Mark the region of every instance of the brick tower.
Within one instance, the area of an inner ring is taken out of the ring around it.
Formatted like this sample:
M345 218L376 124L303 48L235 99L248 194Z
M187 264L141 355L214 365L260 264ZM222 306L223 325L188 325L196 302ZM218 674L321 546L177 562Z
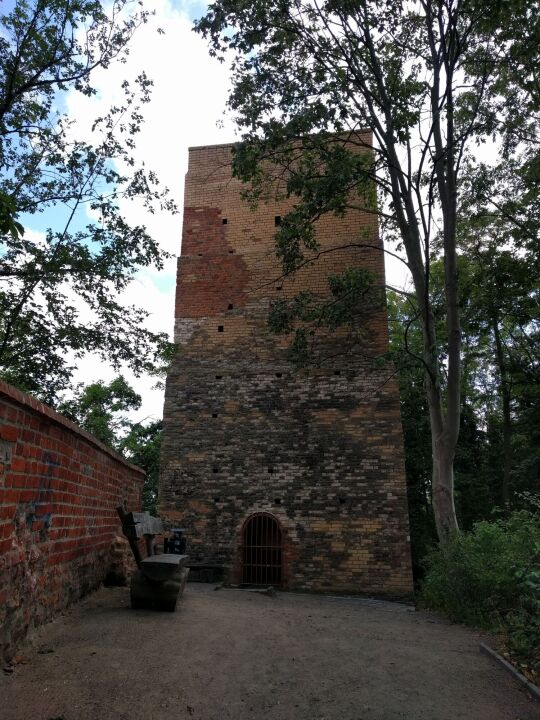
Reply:
M387 368L348 353L326 368L296 371L284 357L288 341L267 331L267 317L271 300L290 297L302 289L325 292L327 276L354 265L369 268L378 280L384 282L383 252L376 248L359 253L355 248L332 252L288 278L278 279L281 273L274 249L275 226L291 207L288 201L268 202L253 212L241 198L241 183L231 177L231 145L191 148L186 179L182 248L178 271L174 339L180 348L167 377L159 504L161 514L172 525L186 527L191 562L223 567L228 581L308 590L406 596L412 591L403 449L398 390ZM375 216L352 211L343 218L327 217L318 222L316 233L322 249L368 238L371 246L380 244ZM387 313L383 307L368 320L370 352L382 355L388 345Z

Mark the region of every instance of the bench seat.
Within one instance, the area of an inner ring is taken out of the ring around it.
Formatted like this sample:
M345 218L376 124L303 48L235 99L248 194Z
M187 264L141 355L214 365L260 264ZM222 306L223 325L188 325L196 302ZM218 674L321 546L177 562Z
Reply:
M150 556L142 560L140 564L140 569L144 576L153 581L160 582L169 579L176 574L185 566L188 555L168 554L158 554Z

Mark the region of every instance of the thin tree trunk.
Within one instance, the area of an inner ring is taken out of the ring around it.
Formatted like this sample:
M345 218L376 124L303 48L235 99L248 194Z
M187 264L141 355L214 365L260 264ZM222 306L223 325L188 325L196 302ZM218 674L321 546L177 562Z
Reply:
M448 432L442 406L442 400L440 392L427 373L426 379L432 441L433 476L432 481L432 500L434 517L438 536L441 544L445 544L450 538L453 533L459 530L454 502L454 478L453 467L456 443L453 432Z
M457 203L452 84L455 48L446 47L441 55L434 28L438 21L428 6L427 17L434 76L432 90L432 129L436 154L434 161L434 171L442 209L445 287L446 331L448 356L446 389L444 402L441 382L435 325L430 298L429 255L427 250L421 255L427 239L419 226L409 175L402 171L395 145L392 106L387 98L383 82L379 81L386 122L386 131L383 135L384 145L388 156L392 193L396 218L403 240L419 306L423 330L425 380L430 416L433 468L433 508L439 541L444 545L453 533L459 530L454 503L454 480L453 467L460 426L461 354L461 329L458 298L458 280L456 238ZM444 133L442 126L443 118L440 106L441 93L445 94L447 113ZM378 60L373 52L372 61L375 68Z
M499 374L499 383L502 402L503 418L503 478L501 492L503 505L508 507L510 496L510 477L512 465L512 436L513 432L511 418L511 403L510 382L503 349L498 321L497 317L492 317L492 326L495 340L496 356Z

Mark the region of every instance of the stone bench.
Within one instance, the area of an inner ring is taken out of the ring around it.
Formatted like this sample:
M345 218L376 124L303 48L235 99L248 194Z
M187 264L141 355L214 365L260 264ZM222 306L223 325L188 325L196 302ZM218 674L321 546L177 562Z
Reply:
M186 563L188 556L169 553L155 554L155 535L163 533L163 525L161 519L153 517L146 513L135 513L127 512L121 506L116 509L121 520L124 534L128 540L137 564L138 570L131 578L130 587L131 607L134 609L149 608L174 612L178 598L182 595L189 572ZM144 538L146 545L147 557L143 559L140 554L139 540Z

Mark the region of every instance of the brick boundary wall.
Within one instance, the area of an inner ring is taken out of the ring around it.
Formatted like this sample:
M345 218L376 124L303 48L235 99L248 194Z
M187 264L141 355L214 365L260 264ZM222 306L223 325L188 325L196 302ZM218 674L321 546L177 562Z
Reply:
M0 649L4 660L8 660L29 629L53 618L59 611L100 585L104 580L112 562L118 561L118 536L121 531L115 507L125 500L132 511L140 508L144 473L70 421L35 399L0 381Z

